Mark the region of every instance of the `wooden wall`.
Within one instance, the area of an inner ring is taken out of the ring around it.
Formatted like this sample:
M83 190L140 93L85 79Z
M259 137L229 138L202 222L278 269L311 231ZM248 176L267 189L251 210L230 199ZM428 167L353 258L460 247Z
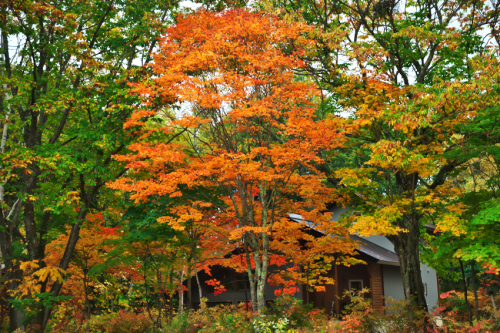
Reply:
M370 271L371 279L371 290L374 310L381 312L383 311L384 303L384 297L383 276L382 265L374 263L369 263L368 267Z
M325 292L310 292L309 298L309 302L316 308L324 310L326 314L331 314L332 306L332 301L334 301L334 314L341 314L345 307L351 302L348 297L341 298L346 290L349 290L349 280L363 280L363 288L370 288L370 293L365 296L373 299L373 306L376 311L383 311L384 303L383 274L382 265L363 259L367 261L367 265L354 265L349 267L341 266L337 266L337 277L336 281L337 285L325 285ZM328 276L335 279L335 269L333 268L329 271ZM303 298L305 304L306 298L306 294L304 291ZM337 293L340 298L337 298Z

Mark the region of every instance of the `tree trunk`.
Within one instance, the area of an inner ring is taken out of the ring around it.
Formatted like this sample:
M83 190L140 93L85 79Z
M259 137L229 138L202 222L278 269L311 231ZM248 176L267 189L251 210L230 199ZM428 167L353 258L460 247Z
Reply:
M162 314L163 309L166 304L165 292L162 293L161 291L163 283L162 280L162 276L160 268L160 266L157 266L156 271L156 276L158 284L158 294L156 297L157 301L158 315L157 315L154 328L159 330L158 331L162 328L162 324L161 320Z
M196 265L197 265L196 259L196 255L194 252L193 256L194 266L194 270L196 281L198 286L198 290L200 303L201 305L201 300L203 296L202 295L202 290L198 275L197 269Z
M11 306L9 304L9 321L10 319L9 326L11 332L12 332L19 328L23 331L24 331L24 327L22 324L22 322L25 316L20 310L15 309Z
M181 271L180 280L179 301L178 315L181 316L183 312L184 300L183 280L184 276L184 267Z
M75 248L77 243L79 239L80 225L85 218L87 214L87 206L83 206L79 211L76 219L76 223L72 226L67 244L61 261L59 267L64 270L67 270ZM42 331L45 331L52 312L52 307L45 307L43 312L43 316ZM51 289L52 296L57 297L61 291L63 283L56 281L53 285ZM87 204L91 201L86 198L86 199Z
M260 265L259 270L257 270L257 260L255 260L256 266L256 274L258 278L257 283L257 295L259 315L261 315L266 305L266 300L265 289L267 281L268 261L268 254L270 238L269 234L265 233L261 233L262 237L262 256L259 261ZM269 226L272 231L272 216L268 225L268 214L267 207L263 204L266 202L265 198L262 198L261 202L263 202L262 213L261 212L262 227L266 227ZM254 256L258 257L260 253L258 250L254 252ZM261 191L264 192L264 190L261 185ZM259 248L257 243L256 249Z
M459 261L461 269L462 276L464 287L464 295L466 306L468 313L468 315L470 326L473 326L472 315L470 307L468 302L467 291L467 285L465 276L464 267L462 262L459 258Z
M249 281L250 289L250 293L252 305L252 310L255 316L258 312L256 287L255 278L252 272L252 268L251 263L249 247L249 236L245 234L244 239L244 244L245 255L247 267L247 272Z
M189 269L188 276L187 284L188 294L188 314L192 307L192 282L191 269Z
M248 311L248 290L250 290L250 288L249 283L247 286L246 279L245 275L243 275L243 279L245 291L245 310Z
M265 289L267 280L268 258L268 252L269 236L263 232L262 237L263 239L261 264L260 271L258 275L257 288L257 292L258 310L260 315L264 309L266 305L266 300Z
M479 321L480 319L477 290L475 283L475 260L472 260L471 265L471 286L474 296L474 300L475 312L476 320Z
M0 247L4 261L5 267L5 272L4 276L6 282L7 280L6 286L8 290L14 290L18 288L20 279L22 278L22 274L19 270L18 265L14 266L13 257L13 253L11 244L11 237L8 232L0 230ZM22 322L24 318L24 314L9 304L8 306L9 320L9 331L12 332L18 328L22 327ZM3 217L0 213L0 218L4 219ZM3 222L7 220L3 220Z
M397 235L393 236L388 236L389 240L394 244L395 248L394 248L400 263L400 270L403 281L404 292L408 308L408 313L410 324L413 330L415 330L414 324L416 319L413 311L415 307L422 309L427 313L428 309L425 297L424 285L423 285L420 267L419 250L419 246L420 234L418 226L414 224L409 224L410 227L407 226L408 232L405 233L401 232Z
M169 317L167 322L169 323L172 321L173 317L174 296L174 292L170 292L169 295ZM169 275L169 280L170 286L171 288L174 284L174 279L173 281L174 275L174 269L172 266L172 268Z
M487 292L490 296L491 299L494 312L495 313L496 313L496 309L497 311L494 295L494 293L489 286L486 290ZM497 320L498 320L498 318L495 314L494 318Z
M253 252L253 257L255 265L255 273L252 275L252 270L250 257L249 246L244 244L245 253L247 260L247 267L250 284L250 288L252 303L252 307L255 315L260 315L265 307L265 288L267 280L268 253L269 237L267 234L263 234L262 255L261 258L258 250ZM259 248L258 243L253 247ZM247 239L252 236L248 236L244 238Z
M86 267L83 271L84 275L83 280L84 289L85 299L85 307L86 319L89 320L90 320L90 304L88 294L88 290L87 271L88 271ZM83 317L82 320L83 322Z

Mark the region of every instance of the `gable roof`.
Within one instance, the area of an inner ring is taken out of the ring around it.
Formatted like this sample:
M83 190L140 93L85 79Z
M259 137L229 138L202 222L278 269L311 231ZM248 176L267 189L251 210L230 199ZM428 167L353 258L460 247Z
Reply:
M361 243L356 250L367 255L377 260L377 263L387 265L400 266L398 256L394 252L367 240L356 235L349 235L350 238ZM303 221L302 215L291 213L289 213L289 218L296 222L303 222L310 228L321 233L324 233L318 229L316 224L311 221Z

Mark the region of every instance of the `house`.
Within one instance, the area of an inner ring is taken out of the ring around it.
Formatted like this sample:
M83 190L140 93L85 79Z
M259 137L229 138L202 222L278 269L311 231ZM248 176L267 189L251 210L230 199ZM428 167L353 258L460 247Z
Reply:
M382 311L387 299L404 300L404 293L402 277L399 268L400 264L391 242L384 236L360 237L352 234L351 238L362 243L357 249L359 254L355 257L365 261L366 265L361 264L348 267L334 265L327 275L336 281L336 285L325 285L325 292L309 292L309 299L305 287L299 285L299 292L294 296L306 303L307 297L314 308L322 309L327 313L333 315L340 314L350 300L340 299L336 295L342 296L346 290L368 288L375 310ZM226 268L213 268L212 277L200 272L200 281L216 278L226 287L227 291L214 296L213 288L201 282L203 295L208 299L207 305L212 305L226 303L236 304L250 300L246 273L240 274ZM427 303L429 310L438 306L438 279L436 271L425 264L421 264L421 271ZM266 300L272 302L276 297L274 291L280 287L266 285ZM333 215L332 220L336 220L348 209L332 208ZM196 285L193 285L193 304L199 304L199 298ZM296 214L289 214L290 219L302 222L301 216ZM309 222L310 227L318 237L324 236L314 228L314 224ZM269 266L269 271L273 272L273 267ZM428 226L430 232L432 227Z

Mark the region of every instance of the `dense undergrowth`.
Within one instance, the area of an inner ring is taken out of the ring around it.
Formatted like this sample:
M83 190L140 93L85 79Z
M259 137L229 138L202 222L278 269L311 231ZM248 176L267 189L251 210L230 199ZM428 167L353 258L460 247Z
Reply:
M481 314L481 320L469 324L463 305L458 297L447 297L441 303L441 307L435 310L432 316L423 313L415 309L413 322L409 322L406 304L404 301L386 300L386 307L383 314L374 310L370 299L364 297L366 290L360 292L344 294L344 298L349 298L350 302L342 313L342 318L331 318L319 310L304 305L298 300L292 297L280 297L269 307L261 317L255 319L248 304L242 303L238 306L230 305L220 305L208 308L203 301L199 310L186 311L173 317L152 312L145 309L141 312L121 311L91 316L89 320L84 320L81 315L65 313L54 318L48 332L55 333L157 333L214 333L218 332L237 333L253 333L257 332L270 333L331 333L335 332L386 333L424 332L441 333L456 332L477 333L500 332L500 323L497 319L500 312L487 304ZM8 319L4 317L0 332L8 332ZM26 332L37 333L36 327L27 327Z

